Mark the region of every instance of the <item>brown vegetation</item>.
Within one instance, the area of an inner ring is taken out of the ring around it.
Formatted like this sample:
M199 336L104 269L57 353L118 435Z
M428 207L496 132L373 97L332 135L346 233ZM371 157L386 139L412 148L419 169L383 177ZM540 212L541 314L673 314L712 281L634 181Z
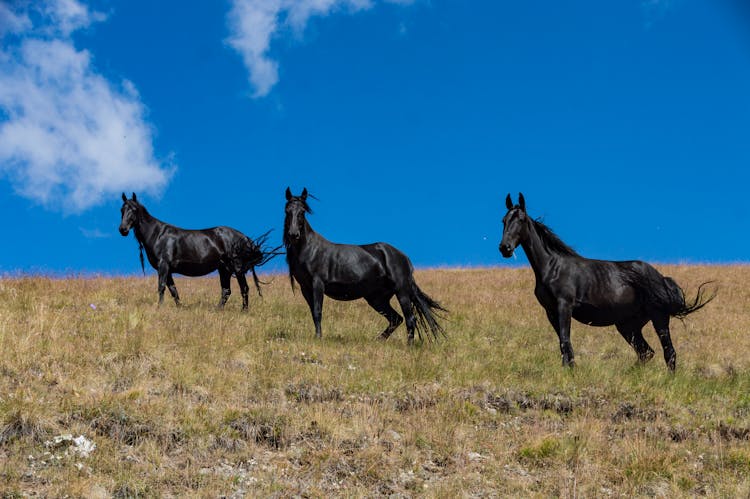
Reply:
M407 347L403 325L386 343L375 340L386 322L362 302L325 302L322 341L315 341L307 307L299 293L293 296L285 276L275 276L263 299L251 298L251 311L243 315L236 292L223 312L216 311L217 279L179 279L184 307L156 306L155 277L52 280L38 277L0 280L0 490L8 497L19 495L110 497L163 496L436 496L549 495L566 496L748 496L750 486L750 267L681 266L661 268L691 293L702 280L718 279L720 296L705 309L671 326L679 363L675 375L667 371L655 333L648 325L644 336L659 354L645 367L613 328L593 328L574 323L572 337L578 364L574 371L561 368L556 338L533 294L533 276L528 269L434 270L417 272L418 285L452 311L445 340ZM55 435L83 435L97 445L89 457L49 443Z

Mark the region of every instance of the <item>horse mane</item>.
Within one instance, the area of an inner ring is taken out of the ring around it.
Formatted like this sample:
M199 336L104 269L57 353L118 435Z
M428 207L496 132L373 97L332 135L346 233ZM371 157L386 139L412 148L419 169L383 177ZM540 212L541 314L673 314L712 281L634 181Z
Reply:
M572 248L561 240L549 227L542 223L541 219L532 220L535 229L545 247L554 252L566 256L574 256L579 257L582 255L579 254Z
M126 202L130 205L135 207L135 210L138 215L139 216L143 215L145 219L150 219L154 218L152 217L144 205L137 200L130 199Z
M146 218L152 218L147 210L138 200L133 199L129 199L125 202L130 206L134 206L136 213L136 220L139 221L142 214ZM138 244L139 250L139 258L142 269L143 276L145 272L144 249L143 242L137 233L141 230L133 226L133 234Z

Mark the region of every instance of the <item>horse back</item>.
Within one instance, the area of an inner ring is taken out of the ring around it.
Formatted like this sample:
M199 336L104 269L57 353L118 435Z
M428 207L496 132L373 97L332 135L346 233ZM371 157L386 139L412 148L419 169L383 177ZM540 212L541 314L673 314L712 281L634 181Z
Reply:
M630 294L632 290L640 288L638 283L645 278L651 280L661 278L661 274L652 266L645 262L637 260L625 261L617 261L582 259L581 264L577 266L574 280L580 292L582 290L590 294L609 296L626 293Z
M163 237L168 243L173 244L176 250L188 253L192 251L203 249L211 249L216 252L224 254L230 250L232 241L234 240L238 231L228 227L219 226L205 229L183 229L176 227L170 227L170 230L165 231Z

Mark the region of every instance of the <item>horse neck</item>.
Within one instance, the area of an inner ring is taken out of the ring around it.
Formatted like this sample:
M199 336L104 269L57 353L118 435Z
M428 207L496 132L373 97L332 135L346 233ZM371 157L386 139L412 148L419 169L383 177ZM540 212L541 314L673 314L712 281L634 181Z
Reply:
M137 218L137 224L134 228L136 237L148 252L150 253L162 229L166 224L152 216L148 212L145 208L141 206L138 211Z
M527 220L527 237L521 241L521 245L537 278L541 278L551 263L557 261L563 256L549 250L544 243L541 237L538 233L531 219Z
M302 233L299 240L289 246L286 250L291 250L294 252L299 252L303 247L326 240L312 228L305 217L302 229Z

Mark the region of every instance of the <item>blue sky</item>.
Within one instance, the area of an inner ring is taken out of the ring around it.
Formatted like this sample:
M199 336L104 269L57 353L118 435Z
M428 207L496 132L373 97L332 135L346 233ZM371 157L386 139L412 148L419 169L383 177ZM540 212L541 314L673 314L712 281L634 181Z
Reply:
M498 253L505 194L524 192L530 214L540 217L584 256L607 259L642 259L653 262L747 262L750 220L746 197L750 149L750 18L733 3L704 0L588 1L551 2L414 0L231 0L215 2L50 0L0 3L0 206L5 224L0 252L0 273L140 273L135 240L118 235L120 191L135 192L155 217L188 229L227 224L253 236L274 227L276 240L281 238L285 187L306 188L317 197L310 223L331 241L357 243L387 241L406 252L417 267L522 264L526 257L504 261ZM282 258L272 268L283 269Z

